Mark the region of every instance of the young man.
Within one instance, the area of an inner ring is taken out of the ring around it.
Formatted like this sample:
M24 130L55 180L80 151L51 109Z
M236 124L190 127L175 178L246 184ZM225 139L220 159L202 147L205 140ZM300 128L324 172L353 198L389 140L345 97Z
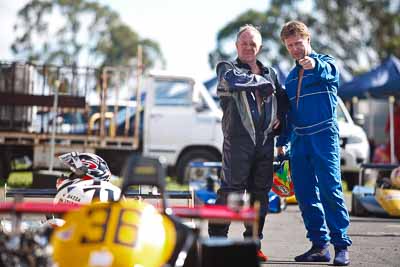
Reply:
M307 27L303 22L291 21L284 25L281 32L281 39L290 54L297 63L286 79L286 92L290 101L290 109L288 115L288 125L286 133L280 136L277 143L278 154L284 154L284 147L290 140L290 147L291 169L295 192L307 232L307 236L312 243L311 249L305 253L296 257L295 260L299 262L330 262L330 256L327 243L331 242L335 248L334 265L343 266L350 263L347 247L352 244L347 232L349 224L349 216L344 200L341 184L339 138L336 110L337 100L337 91L339 80L339 73L334 60L331 56L319 54L313 51L310 44L311 36Z
M238 57L234 62L221 62L217 65L218 85L218 94L221 100L221 106L223 111L222 128L224 136L221 178L222 182L216 202L218 204L226 204L228 194L233 192L238 193L246 192L250 194L250 204L260 201L260 217L258 233L259 239L263 237L262 233L268 206L268 193L271 188L273 171L274 137L279 129L280 121L288 107L288 100L276 77L274 70L263 65L257 58L262 46L262 38L260 33L252 24L241 27L237 35L236 46ZM230 224L209 224L209 236L227 236ZM250 238L252 234L251 226L247 225L243 235ZM266 261L267 257L259 249L258 256L261 261Z

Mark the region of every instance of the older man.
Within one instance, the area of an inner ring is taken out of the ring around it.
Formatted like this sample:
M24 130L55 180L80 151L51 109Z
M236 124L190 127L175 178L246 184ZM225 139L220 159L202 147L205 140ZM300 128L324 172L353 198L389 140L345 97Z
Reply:
M258 235L261 240L268 207L268 193L271 188L273 171L274 137L280 129L280 120L286 111L288 104L288 99L277 79L275 71L263 65L257 58L262 46L262 38L258 29L251 25L245 25L239 29L236 42L237 58L234 62L221 62L217 65L218 85L218 94L221 100L221 106L223 111L222 128L224 136L223 149L223 166L221 175L222 182L216 202L218 204L226 204L228 194L233 192L240 193L246 192L250 194L250 204L259 201L261 205ZM227 236L230 224L209 224L209 236ZM246 224L246 231L242 234L246 237L252 235L252 228ZM259 248L258 257L261 261L266 261L267 258Z

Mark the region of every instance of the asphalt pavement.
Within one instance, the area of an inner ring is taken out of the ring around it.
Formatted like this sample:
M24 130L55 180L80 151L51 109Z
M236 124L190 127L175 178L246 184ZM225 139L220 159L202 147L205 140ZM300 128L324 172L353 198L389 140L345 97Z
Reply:
M381 218L371 217L352 217L349 232L353 244L349 249L351 266L400 266L400 219ZM269 214L264 229L264 238L262 241L262 247L263 251L270 259L260 266L332 266L334 251L333 246L329 246L332 258L331 263L298 263L294 261L294 257L304 252L310 248L311 244L306 238L306 234L305 230L299 209L297 205L289 205L286 210L280 213L273 214ZM230 236L240 237L244 227L238 223L233 224L230 232ZM351 200L348 196L347 205L351 207Z

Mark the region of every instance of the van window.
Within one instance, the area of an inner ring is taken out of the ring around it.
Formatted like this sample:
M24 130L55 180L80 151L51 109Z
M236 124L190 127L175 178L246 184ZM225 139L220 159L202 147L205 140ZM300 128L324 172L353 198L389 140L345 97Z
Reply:
M167 81L156 81L155 92L155 105L161 106L165 105L184 106L190 106L192 103L191 99L192 85L189 81L171 81L165 80Z

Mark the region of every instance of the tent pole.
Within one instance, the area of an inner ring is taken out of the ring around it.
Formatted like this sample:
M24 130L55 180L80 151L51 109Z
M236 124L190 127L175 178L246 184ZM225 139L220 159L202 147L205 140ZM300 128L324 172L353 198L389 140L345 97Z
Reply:
M369 113L368 111L369 116L368 123L368 136L372 141L374 138L374 115L375 111L374 110L374 106L372 102L372 98L368 92L366 95L368 103L368 105L370 108Z
M390 161L393 165L394 164L396 163L394 149L394 104L395 100L394 96L389 96L389 111L390 129Z

